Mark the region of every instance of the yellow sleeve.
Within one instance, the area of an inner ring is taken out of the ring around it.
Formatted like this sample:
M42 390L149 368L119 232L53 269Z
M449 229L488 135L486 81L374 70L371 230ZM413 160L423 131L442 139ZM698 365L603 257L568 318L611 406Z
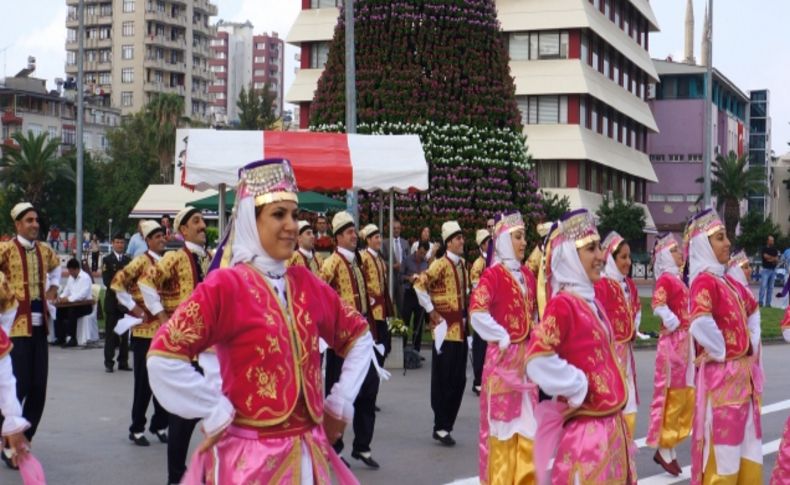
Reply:
M43 258L45 262L46 266L46 272L50 272L60 266L60 260L55 251L47 244L42 242L40 244L42 248L44 253Z
M17 305L17 301L14 293L12 290L4 273L0 272L0 314L4 313L16 307Z
M291 267L296 265L297 259L297 254L298 250L295 250L292 255L286 263L286 267Z
M173 269L178 262L179 251L173 251L165 254L160 261L150 267L140 278L138 284L152 288L158 292L162 289L169 279L174 274Z
M429 288L433 285L434 282L442 278L444 269L440 259L438 260L434 260L426 271L420 274L415 281L414 288L417 291L421 291L427 293Z
M539 246L536 246L533 250L528 259L526 265L536 276L538 274L542 258L542 253Z
M116 273L111 283L110 288L117 292L122 292L131 293L131 287L142 271L145 265L145 260L146 256L142 255L137 257Z
M321 264L320 275L321 279L331 286L334 279L335 273L335 258L331 256Z

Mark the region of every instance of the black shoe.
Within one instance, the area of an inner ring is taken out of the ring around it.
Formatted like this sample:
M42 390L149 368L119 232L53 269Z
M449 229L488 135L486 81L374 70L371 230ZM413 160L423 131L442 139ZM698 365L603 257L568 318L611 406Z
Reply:
M473 386L472 391L475 395L479 397L481 392L481 386Z
M118 369L122 371L132 371L133 369L127 364L119 364Z
M64 348L77 347L77 343L76 339L72 338L70 338L63 346Z
M141 434L139 437L136 437L135 434L130 432L129 436L129 440L133 441L135 445L139 446L146 447L150 446L150 442L147 440L145 436Z
M152 434L156 435L160 442L166 444L168 441L168 436L167 431L165 429L156 431L151 430Z
M360 452L352 452L351 457L362 461L366 465L371 468L376 469L380 468L380 466L371 456L365 456ZM370 451L366 454L370 455Z
M109 373L113 373L114 372L114 368L113 364L105 364L105 372Z
M423 361L427 360L424 358L426 357L421 356L420 355L420 360Z
M13 464L12 459L7 456L5 452L6 450L4 449L0 451L0 457L9 469L18 470L18 467Z
M49 343L52 346L65 346L66 342L65 340L56 340Z
M439 441L442 445L447 446L453 446L457 443L456 442L448 432L444 437L443 437L438 434L438 432L434 431L433 434L433 439Z
M376 412L381 412L381 408L380 407L376 405L377 406L374 406L375 413Z

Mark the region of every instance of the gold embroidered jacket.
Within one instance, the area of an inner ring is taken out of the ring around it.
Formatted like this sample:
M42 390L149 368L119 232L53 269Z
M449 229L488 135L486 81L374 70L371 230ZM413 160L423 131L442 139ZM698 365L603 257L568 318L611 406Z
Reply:
M309 268L313 274L320 277L320 270L324 260L317 253L313 252L313 258L309 259L297 249L294 252L287 264L288 267L295 266L301 266Z
M324 261L321 270L321 278L333 288L344 302L364 315L368 315L370 306L364 276L361 268L359 264L359 258L355 258L353 265L341 254L337 250Z
M188 248L183 247L177 250L166 253L160 261L150 268L140 280L140 284L156 290L160 295L163 308L168 314L172 314L180 304L190 296L199 282L198 271L193 254ZM209 263L208 258L202 258L201 267L205 275Z
M143 323L132 328L132 336L136 337L149 339L153 337L160 325L159 321L150 312L145 305L143 297L139 287L139 283L148 270L156 264L154 258L147 252L138 256L123 268L116 273L111 283L111 289L117 293L122 292L128 293L136 304L144 311Z
M446 341L464 341L466 333L464 322L466 316L467 302L469 291L469 279L465 262L462 258L457 267L446 254L444 257L434 260L427 270L418 277L414 285L415 290L427 293L430 297L435 309L447 323L448 329Z
M374 321L384 321L387 317L392 316L392 309L388 291L388 282L386 265L380 255L374 255L366 250L361 253L362 267L369 298L371 302L371 315Z
M0 272L5 275L18 304L17 313L9 337L32 337L32 319L31 300L45 300L45 295L47 283L47 274L60 266L60 261L54 250L44 242L35 242L35 251L26 251L16 238L0 244ZM45 324L48 317L47 311L42 312Z
M479 256L474 262L469 272L469 277L472 288L476 287L479 282L483 272L486 268L486 260L483 256Z

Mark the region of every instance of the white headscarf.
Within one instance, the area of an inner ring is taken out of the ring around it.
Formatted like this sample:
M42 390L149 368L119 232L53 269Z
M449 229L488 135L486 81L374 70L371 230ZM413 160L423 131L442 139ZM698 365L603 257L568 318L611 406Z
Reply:
M491 241L489 244L495 244L494 259L494 264L500 264L508 270L513 276L523 291L526 289L524 278L521 272L521 262L516 258L510 231L504 231L496 237L495 241Z
M665 248L657 253L655 256L654 267L654 274L657 279L666 272L673 275L679 275L680 271L671 252L671 248Z
M565 241L552 250L550 263L552 272L551 277L552 294L556 294L561 290L571 291L578 294L588 302L593 303L595 298L595 294L593 284L590 280L580 260L576 246L573 241Z
M612 253L607 256L606 262L603 273L604 276L612 279L620 283L626 282L625 281L626 276L618 269Z
M723 278L725 271L725 265L719 263L715 255L707 234L704 232L693 237L690 242L689 247L689 287L696 277L703 272L709 272Z
M251 263L266 276L273 279L281 278L286 273L286 261L271 258L261 245L256 222L254 197L245 197L237 203L233 229L231 266L241 263Z
M730 276L743 285L747 287L749 286L749 283L741 265L737 264L734 264L727 269L726 274Z

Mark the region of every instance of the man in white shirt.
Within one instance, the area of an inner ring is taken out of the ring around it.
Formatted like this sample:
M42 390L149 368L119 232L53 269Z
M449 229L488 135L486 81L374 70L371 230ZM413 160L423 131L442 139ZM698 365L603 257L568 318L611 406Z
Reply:
M57 301L58 305L57 316L55 323L56 344L66 347L77 347L76 331L78 319L92 312L91 290L92 286L92 279L86 272L82 271L76 258L71 258L66 265L69 276L65 287ZM77 304L84 301L84 304Z

